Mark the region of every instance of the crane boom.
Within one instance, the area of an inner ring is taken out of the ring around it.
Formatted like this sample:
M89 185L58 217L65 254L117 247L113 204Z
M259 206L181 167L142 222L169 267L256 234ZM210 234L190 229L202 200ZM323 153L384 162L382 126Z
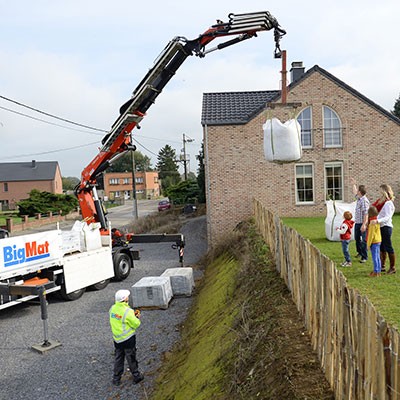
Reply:
M118 158L127 151L136 149L132 142L131 132L134 128L138 127L146 112L185 60L192 55L203 57L212 51L219 50L240 42L258 36L256 32L274 30L275 48L275 57L280 58L280 48L279 43L282 36L287 33L280 26L277 20L268 11L240 14L228 14L229 22L219 21L195 39L191 40L179 36L172 39L163 50L154 63L152 67L134 90L131 98L120 107L120 115L113 124L109 133L105 135L101 142L102 146L98 154L82 172L81 181L75 191L78 198L83 218L88 222L99 222L103 231L108 233L108 225L101 202L97 194L96 187L97 177L104 171ZM236 37L207 50L206 46L215 39L236 34Z

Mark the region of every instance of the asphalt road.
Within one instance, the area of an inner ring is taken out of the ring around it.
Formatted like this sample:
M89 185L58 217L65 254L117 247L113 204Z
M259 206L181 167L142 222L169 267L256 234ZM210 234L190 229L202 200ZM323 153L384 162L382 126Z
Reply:
M141 259L135 262L135 266L126 280L121 282L111 282L105 289L98 291L89 290L78 300L70 302L60 301L55 294L48 295L48 329L49 339L62 345L42 354L32 350L32 345L43 343L44 327L40 317L40 305L36 300L0 311L0 371L0 399L29 400L146 400L154 383L163 355L171 351L174 344L180 340L179 327L184 321L194 297L178 297L171 300L168 309L142 309L141 325L138 330L137 341L139 365L145 376L145 380L138 385L133 385L131 375L126 371L120 387L114 387L111 383L113 363L113 345L108 319L108 311L113 302L115 292L119 289L128 289L144 276L158 276L168 268L180 267L177 251L168 243L140 245ZM193 266L195 279L201 277L201 270L196 268L196 264L207 250L206 221L204 216L192 218L189 216L181 231L185 236L186 240L184 267Z
M113 227L121 228L133 222L136 218L135 205L133 201L129 201L124 205L107 209L107 217ZM158 211L157 207L159 200L137 200L137 207L138 211L137 213L139 218L144 217L150 214L159 212Z

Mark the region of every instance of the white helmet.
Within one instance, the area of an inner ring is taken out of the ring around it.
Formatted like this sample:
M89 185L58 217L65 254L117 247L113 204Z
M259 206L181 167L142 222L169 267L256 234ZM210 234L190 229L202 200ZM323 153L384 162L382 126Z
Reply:
M130 291L125 289L120 289L122 290L118 290L115 295L115 301L118 302L122 302L126 300L129 296L130 295Z

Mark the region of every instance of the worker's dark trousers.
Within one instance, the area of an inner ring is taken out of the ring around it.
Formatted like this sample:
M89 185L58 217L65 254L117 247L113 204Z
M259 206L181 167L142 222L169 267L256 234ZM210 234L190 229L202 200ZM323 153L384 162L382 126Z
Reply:
M136 359L136 336L132 336L126 343L115 343L114 341L115 349L114 372L113 380L118 381L120 380L124 370L124 362L125 358L126 358L131 374L135 376L138 372L138 363ZM128 347L122 347L124 346L130 346Z

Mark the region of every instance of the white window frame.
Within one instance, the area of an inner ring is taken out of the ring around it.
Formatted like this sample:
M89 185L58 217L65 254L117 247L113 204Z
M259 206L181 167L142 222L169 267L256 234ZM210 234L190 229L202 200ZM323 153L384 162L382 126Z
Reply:
M341 169L340 180L341 178L341 187L340 187L342 198L340 199L331 199L339 202L343 202L344 200L344 189L345 191L344 185L343 166L343 162L339 161L336 161L332 162L328 162L324 163L324 185L325 201L331 200L328 198L328 194L327 175L327 168L331 168L340 167Z
M322 110L323 132L323 148L342 148L343 144L343 135L342 124L340 119L337 113L329 106L323 105ZM337 129L339 133L339 143L331 143L327 144L327 137L328 137L327 133L329 129L330 140L333 141L332 138ZM332 116L328 119L325 118L325 110L329 110ZM333 127L331 122L338 120L338 127ZM328 125L328 121L330 121L329 123Z
M300 121L299 122L299 117L307 110L309 110L310 114L310 119L309 117L310 124L310 128L309 132L311 145L303 145L303 140L302 140L301 140L302 148L305 149L309 149L313 148L314 144L313 131L312 110L312 106L308 106L301 111L296 118L302 127L301 132L301 139L302 139L304 135L303 132L303 127ZM307 133L308 135L308 130Z
M315 183L314 164L312 163L297 163L299 164L295 164L294 168L295 182L295 204L298 205L307 205L314 204L315 202ZM297 182L298 177L297 172L297 167L305 167L307 166L311 166L311 171L312 169L311 175L312 183L312 201L300 201L298 195L298 190L302 190L297 188Z
M119 179L117 178L110 178L109 180L109 184L112 185L118 185L119 183Z

